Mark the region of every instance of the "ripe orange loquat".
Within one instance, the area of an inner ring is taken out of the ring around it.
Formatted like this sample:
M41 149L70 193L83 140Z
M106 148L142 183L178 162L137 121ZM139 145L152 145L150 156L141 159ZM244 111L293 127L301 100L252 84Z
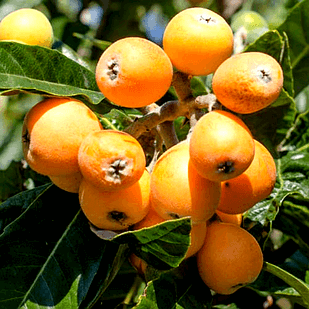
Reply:
M104 51L99 60L96 67L96 78L97 84L102 93L112 102L120 106L131 108L143 107L159 100L167 91L171 85L173 73L173 68L169 58L161 47L154 43L146 39L137 37L126 37L115 42Z
M229 109L235 112L245 114L256 112L267 107L275 101L279 96L283 86L283 72L281 67L275 58L265 53L259 52L244 52L246 53L237 54L227 59L220 65L214 74L212 82L213 91L220 103Z
M64 98L53 97L44 99L29 110L24 119L23 128L23 148L24 158L32 169L41 174L51 176L74 174L79 172L78 159L78 153L80 145L84 138L92 131L102 130L102 127L96 115L83 102L70 98Z
M150 198L153 209L164 219L172 219L190 216L194 225L205 221L212 217L217 207L220 196L220 191L221 187L220 183L211 181L200 176L193 166L189 157L189 145L187 141L183 141L173 146L163 153L156 163L151 174L151 191Z
M222 62L232 55L233 47L233 33L230 27L223 17L208 9L197 7L193 7L181 11L170 20L165 30L163 38L163 48L171 60L173 64L178 70L191 75L207 75L214 72Z
M79 198L81 209L89 221L98 228L109 230L124 230L143 219L148 214L149 209L150 176L146 168L141 178L128 188L111 191L104 191L90 183L87 179L83 178L80 185L79 194Z
M226 213L233 214L243 213L252 207L258 202L268 197L275 185L276 181L276 166L273 158L265 146L256 140L254 140L255 144L255 154L253 160L247 170L246 170L240 175L235 178L221 182L221 195L218 210Z
M221 110L215 110L206 114L200 118L193 129L190 139L190 158L194 166L200 175L212 181L222 181L233 178L241 174L248 168L252 161L254 156L255 146L251 132L243 121L235 115L229 112Z
M232 223L225 223L217 221L213 221L207 228L204 244L197 254L197 264L199 273L202 279L208 287L217 293L222 294L231 294L240 288L256 280L262 269L263 265L263 254L257 240L246 230Z
M82 142L78 154L78 161L81 172L85 179L102 190L115 190L127 188L139 180L143 173L146 166L146 158L142 147L136 139L127 133L121 131L111 130L102 130L100 131L91 132Z

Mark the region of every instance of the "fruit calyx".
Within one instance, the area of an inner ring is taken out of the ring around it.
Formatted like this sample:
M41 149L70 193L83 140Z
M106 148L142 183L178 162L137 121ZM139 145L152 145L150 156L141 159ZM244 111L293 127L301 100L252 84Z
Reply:
M207 24L214 23L212 24L216 23L216 21L213 17L205 15L200 15L198 20L201 22L203 22Z
M218 164L217 168L217 172L219 173L223 173L227 174L231 173L235 171L234 163L230 161L228 161Z
M105 180L112 183L117 184L121 183L123 178L127 176L131 173L133 164L132 159L131 160L119 158L117 158L111 163L106 167L102 167L102 171L106 172L105 173Z
M115 210L108 213L108 218L113 221L115 221L121 224L123 224L124 221L128 218L126 214L124 212L120 212Z
M117 79L118 75L119 75L120 69L118 61L115 59L111 59L107 64L108 68L107 70L107 74L112 81L116 79Z

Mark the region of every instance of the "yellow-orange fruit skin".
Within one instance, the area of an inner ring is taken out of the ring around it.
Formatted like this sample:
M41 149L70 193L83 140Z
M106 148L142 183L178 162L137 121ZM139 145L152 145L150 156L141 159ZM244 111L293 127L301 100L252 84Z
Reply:
M235 224L239 226L241 226L242 222L242 214L231 214L225 213L217 209L216 212L217 215L222 222Z
M168 23L163 36L163 48L171 60L173 64L178 70L191 75L207 75L214 72L222 62L232 55L233 47L233 34L230 27L223 17L212 11L205 8L194 7L183 10L173 17Z
M99 229L112 230L124 230L143 219L147 215L149 208L150 176L146 169L141 178L131 186L127 188L114 191L103 191L89 183L87 180L83 179L80 185L79 196L80 205L83 212L90 222Z
M185 258L188 258L192 256L198 252L202 246L206 235L206 231L207 227L206 222L202 222L200 223L192 226L190 234L190 245L186 254ZM150 227L166 221L168 220L164 219L158 215L156 211L150 206L150 209L147 215L140 222L136 223L133 227L134 230L138 230L146 227Z
M120 106L132 108L142 107L150 104L160 99L167 91L171 84L173 73L172 63L162 48L147 39L136 37L126 37L115 42L106 49L100 57L96 67L96 78L97 84L102 93L112 102Z
M77 193L79 192L79 188L82 178L82 176L80 172L77 172L77 173L62 175L49 176L49 177L53 184L54 184L61 189L68 192L73 193Z
M96 115L82 102L71 98L47 98L34 106L26 115L24 119L23 130L23 148L24 158L32 169L41 174L51 176L55 176L71 174L79 172L78 159L78 153L80 145L84 138L92 131L102 130L102 127Z
M232 113L221 110L215 110L206 114L199 119L192 132L190 140L190 158L193 164L200 175L212 181L222 181L236 177L245 171L249 166L253 160L255 148L253 138L249 129L241 119Z
M222 294L231 294L243 286L255 281L262 270L263 264L263 254L259 245L255 238L248 232L244 229L234 224L215 221L208 226L204 244L197 254L197 264L199 273L202 279L208 287L217 293Z
M257 52L244 52L246 53L237 54L224 61L218 68L214 74L212 82L213 91L220 103L232 111L243 114L253 113L265 108L275 101L279 97L283 84L283 72L281 67L275 58L265 53Z
M51 25L47 17L41 12L37 10L29 8L24 8L12 12L4 17L0 23L0 40L14 41L30 45L37 45L47 47L51 47L53 40L53 30Z
M113 130L102 130L100 131L92 132L85 138L81 144L78 155L78 161L81 172L84 178L89 182L103 190L117 190L126 188L138 181L144 172L146 165L146 158L142 147L136 139L130 135L124 132Z
M188 216L190 216L193 224L197 224L206 221L215 213L220 198L221 184L211 181L200 176L191 163L189 156L189 146L186 141L178 144L168 149L158 160L155 165L151 174L151 203L154 210L164 219L173 219Z
M276 166L273 158L265 146L256 140L254 140L255 144L255 153L254 158L247 170L235 178L225 181L221 183L221 196L218 208L219 210L229 214L236 214L243 213L260 201L268 197L275 185L276 181Z

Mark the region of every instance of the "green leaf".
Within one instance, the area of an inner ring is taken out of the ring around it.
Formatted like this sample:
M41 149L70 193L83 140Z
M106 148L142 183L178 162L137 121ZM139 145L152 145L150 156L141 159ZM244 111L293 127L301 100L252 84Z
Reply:
M205 95L209 93L208 89L206 87L202 77L197 76L193 76L190 81L190 83L192 91L193 96L196 97L201 95Z
M0 205L0 300L2 308L17 308L20 303L27 304L27 308L78 308L82 302L88 304L92 303L113 279L124 257L127 249L123 246L104 241L95 236L90 230L88 221L80 210L77 194L68 193L59 189L53 185L49 184L19 194L10 198Z
M293 73L295 80L295 94L297 95L304 88L309 84L308 78L309 72L309 0L304 0L297 4L292 9L284 22L279 26L277 30L281 33L286 33L288 37L290 46L291 64L293 69Z
M262 224L274 220L279 212L283 217L279 218L286 222L281 222L287 231L290 230L289 236L294 231L291 235L303 243L299 237L299 227L308 228L309 217L309 135L308 127L309 121L309 111L306 112L298 115L288 131L286 136L278 147L280 157L276 159L277 175L277 179L275 187L273 191L268 198L258 203L244 215L251 220L260 222ZM294 229L290 226L297 225Z
M261 110L255 113L243 115L240 116L247 125L252 133L253 137L259 141L266 146L271 153L276 157L277 149L278 145L284 140L295 120L296 114L296 108L294 100L291 98L285 90L282 90L280 97L273 104L268 107Z
M0 44L0 94L9 94L15 91L22 91L44 95L76 97L88 103L97 104L101 102L104 97L97 87L94 73L78 63L70 59L58 51L38 46L32 46L11 42L6 42L2 41ZM106 102L106 112L111 108Z
M12 196L18 193L24 189L22 179L23 181L22 173L21 169L22 169L21 163L19 162L11 162L11 164L10 165L6 171L1 171L0 169L0 202L5 200L11 196Z
M268 272L276 276L285 282L296 290L302 298L307 307L308 305L309 307L309 285L304 282L281 268L273 264L264 261L264 265L263 269Z
M302 203L306 202L309 203L309 152L299 150L301 151L291 151L281 158L276 160L277 172L277 181L274 189L268 198L258 203L249 210L248 211L245 216L246 217L253 221L257 221L264 225L266 221L274 221L279 210L281 212L283 211L288 212L302 221L305 220L309 220L309 213L307 208L305 207L295 205L295 208L289 204L284 205L284 201L291 196L298 196L302 198Z
M140 309L150 309L148 308L157 309L161 308L170 309L207 308L211 308L211 294L209 288L203 283L196 270L196 260L192 259L189 263L184 263L179 267L170 271L162 273L159 278L149 282L142 297L141 296L139 303L133 308Z
M121 244L129 244L130 248L137 256L141 258L149 265L159 270L164 270L179 266L179 265L185 256L189 246L190 242L191 220L188 218L180 218L182 219L169 220L151 227L144 228L136 231L123 232L119 234L110 231L100 230L93 228L93 231L100 237L104 239L109 239L113 242Z
M12 161L8 168L5 170L0 170L0 203L4 201L10 197L16 194L29 188L29 186L39 186L46 183L50 183L50 179L46 176L41 175L32 170L27 165L27 167L21 162Z
M78 63L83 66L89 70L91 70L91 68L89 64L82 58L78 55L78 53L74 51L71 47L59 40L56 40L53 44L53 50L57 50L67 57L68 58Z

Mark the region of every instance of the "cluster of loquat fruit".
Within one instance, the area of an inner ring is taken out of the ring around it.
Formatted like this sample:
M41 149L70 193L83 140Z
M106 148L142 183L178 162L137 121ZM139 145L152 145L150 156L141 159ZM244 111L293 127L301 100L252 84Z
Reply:
M199 119L188 135L187 139L167 149L157 160L152 170L147 170L144 150L137 140L128 133L103 128L96 114L82 102L71 98L49 97L38 103L25 115L23 131L23 149L25 159L33 170L48 176L55 185L66 191L79 194L80 206L86 217L96 228L118 231L130 229L136 230L152 226L171 219L190 217L192 223L191 242L185 258L195 255L200 275L208 287L218 293L229 294L255 280L261 271L263 263L263 254L257 241L248 231L241 227L243 213L268 196L273 190L276 180L276 166L271 154L260 142L254 139L248 127L235 113L244 114L252 113L267 107L278 98L283 86L283 73L279 63L266 53L250 52L233 55L233 33L227 22L216 13L204 8L191 8L182 11L172 18L166 27L163 39L163 49L147 39L134 37L123 38L115 42L104 51L96 66L96 80L100 91L114 104L130 108L144 107L162 98L170 87L175 69L191 76L207 75L213 73L212 86L217 99L227 110L213 110L206 113ZM14 40L37 45L22 37L22 30L18 31L19 37L4 36L3 25L8 16L0 24L1 40ZM130 260L135 267L144 273L148 265L132 253Z

